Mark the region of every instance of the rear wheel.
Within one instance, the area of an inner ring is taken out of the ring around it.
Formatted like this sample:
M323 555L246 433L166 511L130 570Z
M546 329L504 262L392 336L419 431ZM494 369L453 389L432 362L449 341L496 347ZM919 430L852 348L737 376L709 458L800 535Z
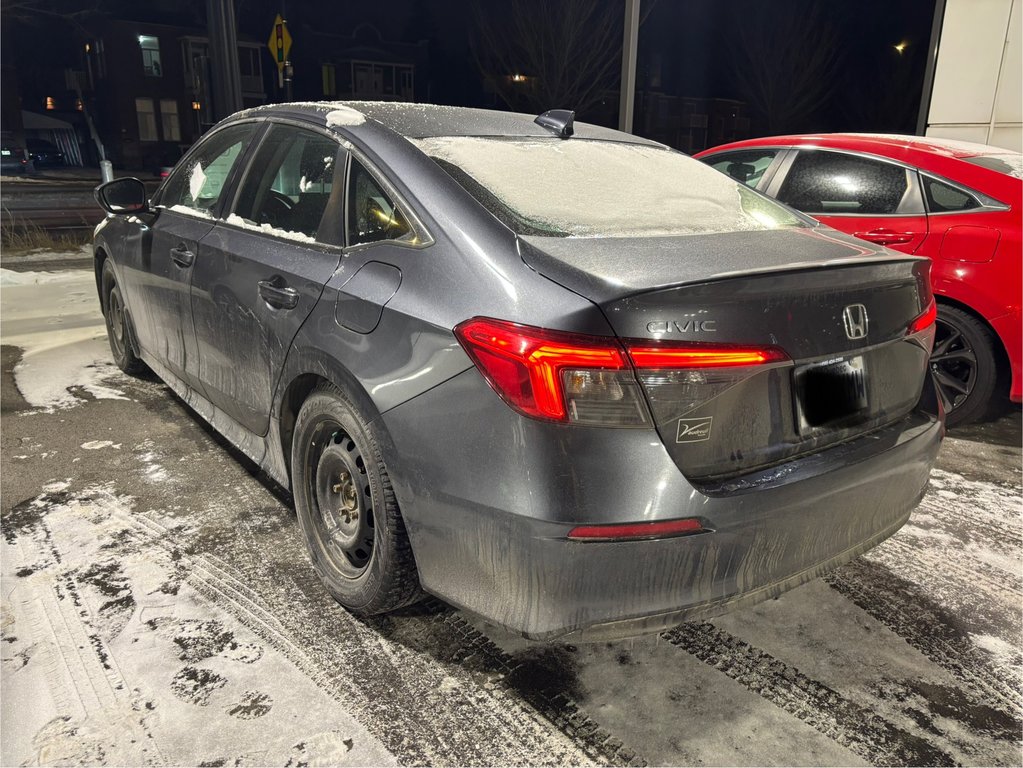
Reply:
M109 260L103 263L101 284L102 288L102 301L108 339L115 364L125 373L135 375L145 371L145 365L136 355L132 347L128 318L122 296Z
M940 305L937 318L935 343L930 360L930 365L939 396L942 400L947 414L947 423L949 427L970 422L982 417L990 408L997 379L997 365L992 334L981 322L967 312L951 306Z
M316 389L304 403L296 420L292 453L292 486L297 515L315 570L333 597L354 614L369 615L386 612L414 603L421 597L417 571L405 528L377 442L366 418L342 391L331 385Z

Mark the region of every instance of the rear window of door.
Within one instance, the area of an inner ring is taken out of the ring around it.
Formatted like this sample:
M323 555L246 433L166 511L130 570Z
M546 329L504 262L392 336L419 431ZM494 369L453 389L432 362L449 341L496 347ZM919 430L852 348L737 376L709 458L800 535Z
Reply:
M257 150L240 188L233 212L227 219L228 223L248 228L255 228L276 236L302 241L312 241L339 246L343 244L343 183L346 154L336 140L317 132L284 125L273 125Z
M706 158L705 162L715 169L727 174L732 178L755 189L778 154L780 150L776 149L757 149L723 153Z
M204 141L172 174L158 204L178 211L203 216L212 216L221 198L232 170L259 125L255 123L246 123L228 127L215 133Z
M801 150L794 160L777 195L779 200L803 212L816 215L875 215L912 214L922 212L917 202L919 195L911 171L901 166L855 155L819 150Z

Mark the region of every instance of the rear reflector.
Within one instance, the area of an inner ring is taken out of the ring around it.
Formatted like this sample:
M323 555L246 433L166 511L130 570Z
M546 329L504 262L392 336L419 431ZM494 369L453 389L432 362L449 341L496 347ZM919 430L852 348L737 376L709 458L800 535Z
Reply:
M649 522L622 524L577 526L568 533L568 540L591 541L613 541L658 538L697 533L706 530L698 518L689 518L671 521Z
M909 326L907 330L907 334L914 334L925 330L935 323L937 315L937 311L936 302L932 299L924 312L915 319Z

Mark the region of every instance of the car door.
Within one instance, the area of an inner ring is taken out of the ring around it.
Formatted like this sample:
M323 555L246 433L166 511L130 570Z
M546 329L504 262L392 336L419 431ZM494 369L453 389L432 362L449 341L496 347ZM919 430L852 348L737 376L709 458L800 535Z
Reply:
M230 210L203 240L202 255L193 268L191 298L198 353L197 375L210 400L251 433L262 436L268 428L272 397L287 352L294 337L319 300L325 284L337 270L343 247L344 185L347 152L334 137L321 131L277 122L269 127L247 166Z
M907 253L914 253L927 237L928 227L918 177L914 170L893 162L860 154L813 148L800 149L787 168L779 171L766 190L772 196L834 228L870 242Z
M200 144L172 174L155 203L156 215L151 225L148 241L140 250L141 261L132 277L133 293L137 298L132 309L136 332L142 349L175 376L193 388L197 388L198 352L193 325L189 288L195 263L202 258L201 241L213 229L215 216L236 165L259 125L255 122L229 126L214 133Z

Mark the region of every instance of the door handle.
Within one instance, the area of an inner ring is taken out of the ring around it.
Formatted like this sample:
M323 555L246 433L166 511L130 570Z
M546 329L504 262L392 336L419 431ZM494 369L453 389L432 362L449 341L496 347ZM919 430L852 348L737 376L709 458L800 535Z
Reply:
M905 244L911 242L916 234L912 232L897 232L887 229L877 229L872 231L854 233L855 237L885 246L900 244Z
M170 250L171 257L174 262L183 268L189 268L193 263L196 255L183 244L179 244L178 246Z
M258 282L259 292L260 295L266 303L274 307L285 309L293 309L299 304L299 292L293 288L276 284L270 280L263 280Z

